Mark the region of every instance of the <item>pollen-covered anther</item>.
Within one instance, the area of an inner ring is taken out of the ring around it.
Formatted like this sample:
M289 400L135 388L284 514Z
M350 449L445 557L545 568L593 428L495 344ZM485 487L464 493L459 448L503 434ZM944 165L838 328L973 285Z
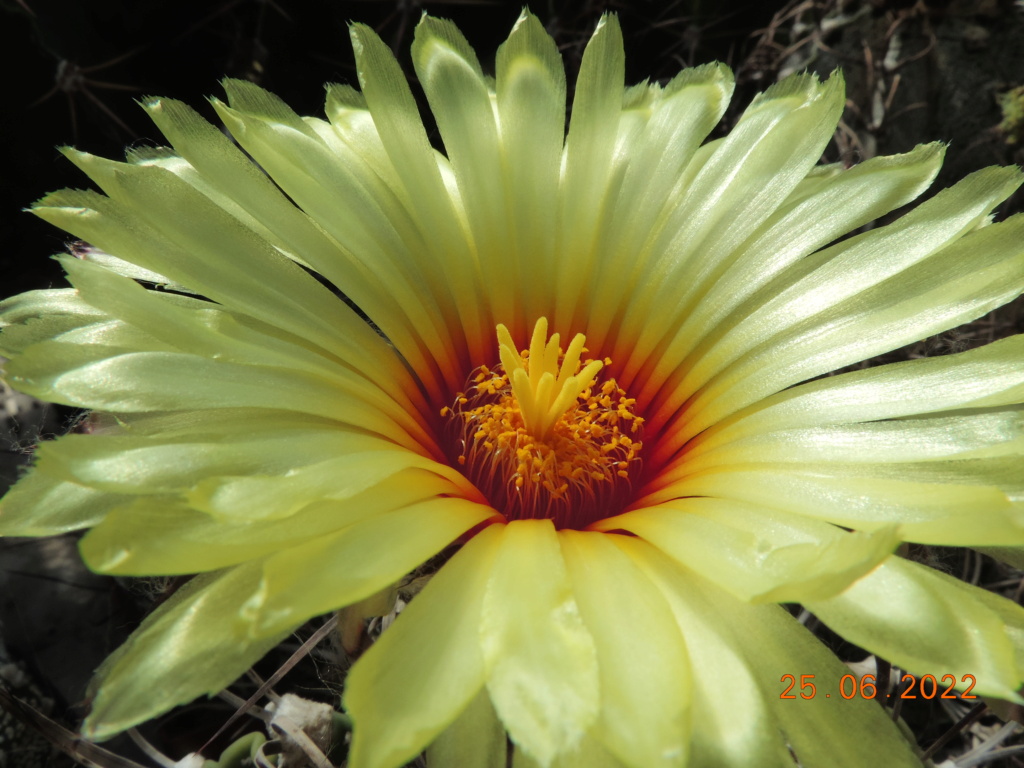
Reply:
M613 379L599 380L599 374L612 360L583 360L585 337L578 333L564 351L559 345L559 334L547 337L547 321L543 317L536 323L529 349L517 350L510 334L503 324L497 327L501 363L493 368L481 366L470 375L465 392L458 393L452 406L442 409L442 416L449 417L450 450L468 476L509 519L552 518L557 528L581 528L593 521L620 512L628 498L631 480L639 469L643 418L634 413L635 402Z

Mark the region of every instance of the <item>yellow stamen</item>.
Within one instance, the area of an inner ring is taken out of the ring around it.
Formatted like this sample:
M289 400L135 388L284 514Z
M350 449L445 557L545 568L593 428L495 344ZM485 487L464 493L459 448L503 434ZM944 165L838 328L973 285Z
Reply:
M581 355L584 350L585 336L577 333L564 354L558 345L560 337L557 333L547 339L547 319L542 317L536 323L529 350L518 352L507 328L500 323L497 327L500 358L518 404L525 430L542 442L548 439L555 424L592 384L604 365L603 361L588 361L580 372Z
M585 336L577 333L565 351L560 348L558 333L547 338L548 323L544 317L536 322L529 349L517 350L506 326L497 325L501 365L493 370L483 365L471 376L467 392L458 394L453 406L442 409L442 415L450 418L457 431L453 455L498 508L511 518L554 518L558 527L581 527L593 519L610 514L635 470L643 443L636 437L644 420L633 412L634 403L612 378L598 383L597 376L611 360L584 360ZM600 494L595 492L598 485L605 485Z

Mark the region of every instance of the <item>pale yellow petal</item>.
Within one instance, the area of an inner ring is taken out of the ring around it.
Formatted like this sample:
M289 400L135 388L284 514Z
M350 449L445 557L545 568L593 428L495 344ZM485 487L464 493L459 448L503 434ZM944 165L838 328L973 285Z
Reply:
M942 162L945 145L937 143L920 146L908 154L876 157L834 175L824 176L813 192L802 190L800 184L789 198L719 269L721 273L693 309L673 332L674 338L652 363L649 385L662 382L678 369L687 355L741 303L799 259L919 196L931 184Z
M437 498L385 514L371 516L339 531L282 550L264 560L262 592L242 608L243 617L250 622L254 636L266 636L288 626L294 626L311 617L364 599L399 579L476 525L495 515L488 507L456 498Z
M367 26L355 23L350 29L360 82L383 144L394 166L402 171L399 175L408 198L414 202L408 214L415 224L421 241L411 255L414 267L422 273L422 282L429 287L451 328L458 322L463 331L459 338L439 337L458 355L466 343L470 354L477 358L487 347L483 345L493 328L485 322L479 268L470 234L463 229L459 200L449 193L438 162L431 147L406 79L388 46ZM420 57L414 54L414 66L423 67ZM433 22L425 16L420 25ZM422 35L417 27L416 38Z
M508 172L503 166L501 143L491 91L472 47L454 24L447 20L424 15L416 28L412 56L418 77L428 100L455 176L477 253L487 255L479 259L480 277L484 286L509 285L517 270L516 251L512 249L511 219L508 213L519 201L510 195L504 180ZM480 285L464 267L460 272L444 271L454 294L468 300L458 302L460 310L478 306L472 296L480 294ZM514 291L489 291L490 309L495 317L512 319L518 297ZM460 323L474 338L485 331L482 318L469 312Z
M805 74L787 78L756 98L735 127L699 171L654 238L646 244L653 256L640 276L635 289L619 298L624 316L617 333L629 346L620 380L629 386L635 373L651 362L650 353L693 307L739 247L782 202L818 160L831 135L844 103L844 85L841 75L835 74L823 84L813 75Z
M1019 408L977 410L969 414L907 417L896 420L787 429L755 434L729 442L720 439L697 440L688 445L685 460L687 465L699 469L750 462L811 463L841 463L864 464L884 462L897 463L992 457L1020 454L1024 445L1024 413Z
M734 86L732 72L721 63L685 69L663 89L655 85L649 86L644 99L630 106L624 105L621 123L638 114L637 134L615 154L617 189L610 212L601 224L602 228L596 247L595 266L589 273L589 306L613 306L634 289L644 264L658 254L639 246L654 237L671 215L698 169L695 159L698 147L722 116ZM616 312L593 313L581 306L580 315L587 314L586 328L587 336L602 345L608 333L614 332L618 317ZM622 259L622 253L631 253L631 259Z
M350 768L391 768L413 758L457 718L484 686L485 666L480 647L479 624L488 576L501 538L500 526L491 526L474 537L440 570L402 613L400 617L356 663L345 682L344 705L356 724L349 761Z
M685 645L667 604L645 575L603 533L567 531L558 533L572 588L583 619L594 640L599 671L601 711L594 735L629 768L653 768L686 765L690 737L691 677ZM637 643L642 643L643 651L638 653Z
M650 504L682 496L703 496L745 502L826 520L838 525L868 532L898 524L902 540L925 543L967 546L1024 545L1024 506L1014 502L996 485L912 481L881 477L845 476L783 465L768 466L740 465L721 470L711 470L688 477L645 499Z
M569 328L573 324L582 287L577 275L592 269L602 213L610 202L609 179L622 101L625 60L621 29L616 15L604 14L587 44L577 80L565 150L559 202L559 227L556 254L573 254L573 258L561 258L553 275L555 282L553 326Z
M599 707L597 656L593 640L584 623L574 597L555 529L549 520L519 520L505 526L484 598L480 635L487 672L487 687L497 712L516 745L546 767L558 754L574 749L597 718Z
M806 606L831 628L850 641L916 674L932 674L938 679L952 673L961 691L968 684L961 679L968 675L978 683L973 695L989 695L1021 702L1016 691L1024 678L1021 639L1024 635L1024 608L1009 601L930 568L893 556L886 563L839 595L824 601L810 601Z
M565 133L566 82L563 64L555 43L537 17L524 10L506 42L499 46L496 63L496 105L500 128L506 195L516 202L508 212L511 224L508 230L510 250L518 259L517 285L533 285L534 290L518 293L509 319L502 319L517 335L526 333L530 322L549 311L553 286L546 281L538 281L536 277L549 271L556 258L556 234L560 165Z
M711 428L716 443L745 436L782 429L871 421L952 410L1010 405L1024 401L1024 337L1023 333L968 351L944 356L918 359L841 374L794 387L751 406L722 424Z
M693 701L689 766L727 768L748 768L755 765L766 768L792 768L792 760L763 690L764 682L756 666L749 663L737 638L722 629L714 612L706 603L700 587L690 573L642 540L624 536L613 537L614 544L633 559L664 597L678 626L686 641L693 679ZM721 600L731 600L731 596L721 593Z
M61 479L36 469L20 478L8 491L0 502L0 536L43 536L56 535L97 525L115 508L127 501L127 497L103 492Z
M414 332L447 375L457 370L448 345L440 343L452 310L443 290L414 256L423 245L421 236L400 200L360 157L352 157L344 164L302 120L291 119L277 111L268 116L265 91L252 91L255 86L231 81L231 107L214 100L214 107L233 135L284 191L356 260L374 280L373 307L383 324L394 324L395 301L410 320L406 330ZM421 291L422 285L430 285L438 290ZM405 347L411 356L418 351Z
M901 542L895 526L880 528L871 533L847 532L837 527L800 515L773 510L761 505L716 498L686 498L602 520L596 527L603 530L625 530L635 533L688 568L696 572L743 600L761 602L801 602L835 595L886 559Z
M389 478L383 485L378 485L343 501L318 498L304 499L288 518L259 517L260 504L251 504L252 520L240 515L229 518L211 516L183 502L179 496L169 496L121 497L120 505L89 531L79 544L83 558L93 570L122 575L189 574L217 569L266 556L309 540L331 534L370 516L412 505L443 493L457 495L457 490L438 476L418 470L407 470Z
M442 732L426 750L426 761L429 768L506 768L508 747L504 728L496 714L485 689L482 688L451 725Z
M156 716L176 704L183 704L202 694L211 695L223 689L292 631L292 626L258 639L246 637L237 621L237 606L258 590L260 582L260 563L256 561L231 569L197 576L154 611L117 651L103 663L91 685L92 708L81 730L88 738L102 740Z
M516 747L513 754L512 768L626 768L625 764L603 746L600 739L592 732L583 738L576 748L555 758L551 763L546 765L531 758L522 748Z
M779 605L752 605L735 599L706 581L672 565L648 544L624 538L620 545L655 579L670 602L685 635L693 622L695 633L706 633L703 644L688 638L697 686L715 687L708 698L713 708L709 713L696 706L694 765L761 766L791 766L794 756L800 765L836 768L859 768L876 763L878 754L885 754L886 767L920 768L920 760L887 713L875 702L858 696L848 700L839 695L840 679L850 671L836 656ZM807 676L817 687L815 695L793 700L780 699L786 685L784 675ZM704 715L718 716L718 732L702 733L700 727L705 722L714 727L715 719ZM721 660L724 666L699 664L703 658ZM780 751L780 733L786 744ZM700 754L707 763L695 762Z

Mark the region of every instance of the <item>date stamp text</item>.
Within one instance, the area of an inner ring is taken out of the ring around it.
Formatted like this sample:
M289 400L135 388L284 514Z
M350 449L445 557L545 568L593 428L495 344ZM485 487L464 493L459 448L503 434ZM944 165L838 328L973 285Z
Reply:
M961 677L959 684L970 684L961 692L953 691L958 682L954 675L947 674L938 679L933 675L927 674L920 677L910 674L903 674L894 692L879 695L876 678L872 673L859 676L847 674L840 677L837 694L844 699L852 699L858 696L865 699L884 698L915 699L977 699L977 696L969 694L977 682L973 675L966 674ZM780 695L780 699L812 699L819 695L831 698L832 692L819 693L814 674L798 675L784 674L779 681L786 686Z

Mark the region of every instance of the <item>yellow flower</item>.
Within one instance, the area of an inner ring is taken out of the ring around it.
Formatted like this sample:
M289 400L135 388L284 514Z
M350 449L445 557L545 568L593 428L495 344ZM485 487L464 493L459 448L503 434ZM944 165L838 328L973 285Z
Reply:
M990 212L1022 182L1016 168L979 171L890 224L842 240L844 235L918 197L934 179L944 150L935 144L847 169L816 165L844 107L842 78L791 77L756 98L727 137L705 141L730 99L733 77L721 64L687 69L665 87L646 83L623 90L623 47L615 17L602 18L584 56L566 136L564 71L554 44L535 17L524 13L499 51L493 80L453 24L424 17L412 55L446 149L433 150L397 61L369 28L352 26L361 90L329 86L325 120L302 118L255 85L230 80L216 111L256 166L224 135L181 103L157 98L144 105L174 149L132 149L125 164L66 150L106 193L64 190L39 201L36 213L95 246L80 259L61 257L73 288L31 292L3 303L6 379L29 394L94 410L89 431L39 446L37 466L3 500L0 532L39 536L88 527L80 549L94 570L122 575L200 574L157 610L100 671L86 734L101 739L203 693L216 692L308 618L346 606L369 613L378 595L452 542L463 545L351 671L343 700L355 723L351 767L399 766L424 749L435 766L504 765L506 730L522 766L792 766L794 753L803 766L919 765L914 750L876 702L837 695L846 668L778 603L799 602L849 640L917 674L953 677L959 689L1013 700L1024 675L1024 609L893 553L901 541L989 548L1016 559L1024 542L1022 468L1023 336L959 354L817 377L980 316L1024 291L1024 216L991 225ZM785 676L815 675L818 696L784 700Z

